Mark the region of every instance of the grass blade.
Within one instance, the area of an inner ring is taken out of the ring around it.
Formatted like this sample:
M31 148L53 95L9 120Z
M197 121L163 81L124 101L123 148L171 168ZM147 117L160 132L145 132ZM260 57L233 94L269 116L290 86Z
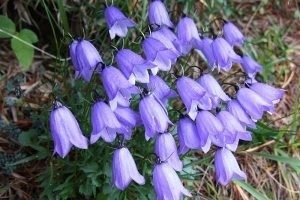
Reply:
M249 193L255 198L258 200L267 200L270 198L268 198L263 194L259 192L249 184L243 181L234 181L234 183L242 188Z

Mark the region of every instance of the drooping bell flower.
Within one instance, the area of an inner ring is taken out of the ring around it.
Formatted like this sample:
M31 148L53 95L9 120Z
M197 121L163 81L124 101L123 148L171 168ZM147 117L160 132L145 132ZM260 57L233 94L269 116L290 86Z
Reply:
M149 74L147 70L155 67L156 66L152 63L144 59L139 55L132 51L128 49L121 49L123 50L119 50L116 56L116 61L120 69L131 84L135 84L135 80L136 81L143 83L148 83L149 81Z
M150 25L162 26L166 26L171 28L174 26L170 19L166 8L164 4L161 0L154 0L149 4L148 13L148 17Z
M218 140L213 140L214 144L220 147L225 147L231 151L235 151L237 148L239 140L250 141L252 140L251 132L247 131L245 127L243 127L240 123L232 114L227 111L220 111L216 116L221 122L223 124L224 130L223 134L219 134Z
M212 101L207 93L203 87L198 83L192 79L187 77L179 77L176 82L177 90L187 110L187 113L193 121L196 117L198 110L198 108L205 110L210 110L212 107Z
M234 24L230 22L226 22L223 27L223 33L224 37L229 44L233 46L235 45L237 46L241 46L244 42L245 38L243 34L241 32Z
M202 53L207 62L209 67L213 70L216 66L215 65L216 61L213 52L212 47L211 43L212 45L213 40L209 38L205 37L207 38L203 38L201 41L197 42L195 47L195 49L196 47L198 54L200 49L200 56L201 54Z
M151 75L149 83L147 84L148 90L154 94L164 105L166 105L169 99L177 96L176 92L170 88L164 80L163 80L158 76Z
M223 134L224 130L224 128L220 120L211 113L212 112L206 111L199 111L196 118L196 122L197 132L200 139L200 143L202 148L205 149L202 151L207 152L210 148L211 141L217 140Z
M174 50L167 47L163 44L163 43L156 39L151 37L149 37L143 40L142 46L144 53L148 61L150 61L158 67L156 67L151 69L152 73L155 75L157 74L158 70L167 71L171 70L171 65L175 63L178 56L178 54L173 51Z
M156 195L156 199L159 200L179 200L183 198L183 195L190 197L192 197L192 196L189 191L185 188L184 187L174 169L167 163L162 162L164 163L157 164L154 169L153 172L153 183Z
M142 99L139 104L139 110L142 122L143 122L145 129L145 138L148 139L152 137L157 133L162 133L166 132L167 129L169 124L172 124L168 117L168 114L162 103L155 95L151 94Z
M128 187L132 180L139 184L140 185L144 185L145 183L145 179L139 172L132 156L128 149L125 147L123 147L116 150L115 151L113 156L112 171L113 184L120 190L124 190Z
M178 153L180 154L184 154L190 149L200 149L201 147L200 139L198 135L196 125L194 121L193 121L188 117L184 117L179 120L177 126L177 131L180 147L179 145Z
M108 6L107 8L106 6L104 13L106 22L108 26L109 30L110 38L113 39L114 39L116 35L120 37L124 37L127 35L128 29L133 27L136 25L135 22L128 18L116 7L112 6Z
M256 127L255 123L245 111L241 106L237 100L232 100L227 103L227 109L235 118L239 120L242 125L245 126L252 128L254 128Z
M242 60L240 56L235 53L233 49L228 42L224 39L220 37L217 37L212 43L212 49L214 56L215 60L215 64L219 70L220 69L221 69L225 71L229 71L230 70L233 63L240 63Z
M162 35L164 35L167 39L171 41L175 47L178 53L182 52L181 51L181 44L177 36L173 31L166 27L162 27L158 30L154 32L156 33L157 32L161 34ZM152 34L154 33L153 31Z
M102 102L97 102L92 106L91 111L91 117L92 129L90 141L91 144L97 142L100 137L106 142L110 142L109 143L114 141L116 137L116 133L120 131L122 127L116 116L109 106L106 103Z
M170 133L160 133L156 139L155 142L155 153L162 161L166 162L177 171L182 171L183 165L177 153L177 149L175 141L173 137Z
M274 105L278 103L282 98L284 94L284 90L282 89L275 88L269 85L262 83L257 82L250 85L252 86L248 87L255 92L265 100L269 102L272 102Z
M182 17L178 23L177 28L177 35L181 45L182 49L181 48L181 53L185 55L186 54L190 52L193 47L195 47L196 43L200 41L201 40L195 23L194 22L192 18L186 17Z
M113 111L114 110L115 110L119 104L119 106L128 107L130 104L129 100L130 100L133 94L137 94L139 93L139 89L128 81L121 71L116 68L112 66L108 67L104 68L101 74L101 77L104 88L109 99L109 103Z
M213 96L215 101L214 100L215 107L219 105L220 99L226 102L227 101L231 100L230 99L223 90L215 78L210 74L205 74L201 76L197 81L208 93Z
M61 104L60 102L56 101L55 101L53 105L53 108L50 115L50 127L51 133L54 143L54 153L57 153L60 157L64 158L70 151L73 145L81 149L87 149L88 147L88 143L87 139L83 135L78 123L75 117L69 109Z
M247 75L251 78L255 77L255 76L257 73L262 71L262 66L258 63L252 58L249 56L244 55L242 58L242 60L241 64L242 68Z
M214 161L216 177L218 183L225 186L226 185L230 182L234 180L244 180L246 179L246 175L240 168L234 156L231 151L230 151L225 148L221 148L216 151Z
M264 111L268 111L271 112L274 110L274 106L272 102L270 101L268 101L263 98L258 94L252 90L247 88L241 88L237 93L237 99L240 104L246 112L246 113L250 115L251 119L256 120L257 120L261 119L264 112Z
M175 40L172 38L172 36L174 37L175 36L176 37L175 33L174 36L171 34L172 33L168 28L164 27L163 28L153 32L148 36L150 37L159 40L167 49L171 49L178 57L180 54L180 52L179 52L171 39ZM171 37L169 37L167 36L170 35L171 35ZM175 43L176 45L176 41L174 41ZM178 43L177 45L179 45ZM168 30L170 31L167 31ZM166 34L167 33L169 34Z
M132 131L132 129L138 125L142 124L141 123L140 115L136 112L131 109L132 108L126 107L122 107L118 106L114 112L117 118L121 125L121 131L120 129L119 133L123 134L125 139L127 140L131 139Z
M82 78L87 82L89 82L97 66L103 62L101 57L96 48L88 41L83 39L78 39L80 40L75 40L70 44L69 49L71 60L72 61L75 72L75 78Z

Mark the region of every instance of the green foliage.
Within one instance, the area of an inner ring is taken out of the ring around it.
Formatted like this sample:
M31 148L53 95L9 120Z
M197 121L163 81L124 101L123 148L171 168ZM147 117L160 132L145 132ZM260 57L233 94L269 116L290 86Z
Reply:
M0 15L0 38L10 38L10 35L6 34L8 33L14 35L16 31L16 27L13 21L7 17L2 15Z

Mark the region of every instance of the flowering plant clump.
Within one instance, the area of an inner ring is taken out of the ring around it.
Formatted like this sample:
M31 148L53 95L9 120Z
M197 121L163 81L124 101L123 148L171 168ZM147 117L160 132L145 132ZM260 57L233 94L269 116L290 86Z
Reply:
M254 59L244 53L242 48L246 38L234 24L221 19L222 29L217 35L214 31L199 33L195 22L191 17L184 15L177 24L171 21L164 3L159 0L149 2L148 11L149 25L152 29L150 33L144 35L141 44L142 53L132 51L130 47L119 49L115 56L116 65L104 63L98 51L88 39L78 39L71 42L69 50L76 79L83 79L88 85L94 75L100 78L106 95L102 96L95 92L95 101L91 108L91 117L92 131L88 139L84 136L76 119L70 110L58 100L54 101L50 119L51 132L54 143L54 152L63 158L67 156L73 145L78 148L85 149L101 140L107 143L119 143L112 156L112 182L117 189L124 190L129 186L132 181L142 186L147 181L146 174L141 174L142 166L136 165L134 149L129 149L126 145L130 143L142 143L150 140L153 145L153 154L155 158L152 169L152 183L158 200L178 200L185 196L193 196L183 185L177 173L183 170L184 166L179 156L183 155L192 149L207 153L214 144L215 155L214 160L216 181L222 185L226 185L233 180L246 180L246 173L241 170L234 155L240 141L252 141L252 135L248 128L255 128L256 121L261 119L265 111L272 113L276 104L282 98L284 91L263 83L258 82L254 77L263 69ZM111 39L124 38L131 29L138 25L115 6L111 5L106 7L104 12ZM239 82L230 82L220 81L217 77L220 72L229 72L233 65L239 65L243 71L243 80ZM192 50L196 50L206 63L206 67L181 65L180 60L189 55ZM194 67L200 69L200 75L196 78L185 73ZM144 130L145 141L135 141L133 136L141 133L136 130ZM171 77L174 84L173 88L168 85L165 77ZM177 112L179 117L171 117L169 111ZM181 106L173 107L171 101ZM181 66L181 74L178 70L177 66Z

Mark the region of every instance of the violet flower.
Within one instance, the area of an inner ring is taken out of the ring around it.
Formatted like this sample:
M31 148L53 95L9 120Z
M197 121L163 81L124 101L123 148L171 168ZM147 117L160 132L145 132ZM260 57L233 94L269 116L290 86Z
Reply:
M87 82L89 82L93 74L93 73L98 65L103 62L102 59L97 50L90 42L86 40L81 39L79 40L75 40L70 44L69 49L70 54L71 58L75 72L75 78L81 78L81 77Z
M169 99L172 98L176 97L177 95L175 91L171 89L170 88L165 81L160 78L159 76L154 76L152 75L151 74L149 83L147 84L148 90L154 94L164 105L166 105Z
M160 33L158 34L163 35L170 40L172 42L176 49L176 52L179 53L181 52L181 44L178 38L174 32L168 28L166 27L161 27L160 29L154 32L152 32L152 37L153 35L153 33ZM158 37L155 39L160 38L160 40L163 40L159 37Z
M113 157L112 169L112 173L113 183L119 190L124 190L128 187L132 180L139 184L140 185L144 185L145 183L145 179L139 172L132 156L128 149L126 147L122 147L122 148L115 150Z
M251 78L254 78L257 73L262 71L262 66L258 63L252 58L249 56L244 56L243 55L241 64L242 68L247 75Z
M226 40L220 37L217 37L212 43L212 49L214 56L215 60L215 64L219 70L220 69L221 69L225 71L229 71L231 68L233 62L238 63L240 63L242 60L240 56L235 53L233 49Z
M227 103L227 109L235 118L239 120L242 125L245 126L252 128L254 128L256 127L255 123L245 111L242 107L237 100L232 100Z
M213 70L215 67L216 60L215 59L212 48L212 44L213 40L209 38L203 38L201 41L197 42L195 48L197 48L196 52L197 51L201 56L202 53L207 62L209 67ZM200 49L200 53L199 51Z
M183 165L177 153L177 149L175 141L173 137L170 133L160 133L156 139L155 144L155 153L160 159L161 160L168 163L171 167L177 171L182 171Z
M160 100L152 94L150 94L142 99L139 104L139 110L142 122L143 122L145 129L145 135L146 139L152 138L156 133L162 133L166 131L168 127L169 124L172 124L168 117L168 114L166 110Z
M104 68L101 74L101 78L102 80L103 86L109 99L109 103L113 111L114 110L116 109L118 105L125 107L128 107L130 104L129 100L130 100L133 94L137 94L139 93L139 89L135 86L131 84L121 72L121 71L116 68L112 66L111 66Z
M196 117L198 110L198 108L205 110L210 110L212 107L212 101L210 97L202 86L198 83L192 79L187 77L180 77L179 79L178 77L176 84L178 93L182 100L187 110L188 115L190 116L193 121Z
M60 157L64 158L70 151L73 145L79 148L83 149L87 149L88 147L88 143L86 137L84 137L78 123L76 119L70 110L59 102L55 100L50 116L50 127L51 133L54 143L54 153L57 153Z
M180 154L184 154L190 149L200 149L201 147L200 139L198 135L196 126L195 122L188 117L184 117L179 120L177 124L177 131L180 147L179 145L178 153Z
M128 19L117 7L111 6L107 6L104 12L106 22L109 28L109 32L111 40L112 39L114 39L116 35L120 37L124 37L127 35L128 29L129 28L136 26L135 22L130 19Z
M251 83L250 89L257 93L260 96L265 100L273 103L273 105L277 104L282 98L284 94L284 90L282 89L275 88L269 85L262 83L257 82L252 84Z
M153 183L156 195L156 199L159 200L179 200L183 198L183 195L190 197L192 197L192 196L189 191L185 188L184 187L174 169L167 163L161 163L156 165L153 171Z
M119 50L116 56L116 61L120 69L131 84L135 84L135 80L136 81L143 83L148 83L149 81L149 74L147 70L155 67L156 66L152 63L144 59L139 55L132 51L128 49L121 49L123 50Z
M233 46L235 45L237 46L241 46L244 42L245 38L243 34L241 32L234 24L230 22L226 22L223 27L223 33L224 37L229 44Z
M170 34L172 33L168 28L164 27L163 28L153 32L148 36L150 37L159 40L166 48L172 50L177 56L177 58L180 54L180 52L179 52L171 39L175 36L176 37L175 33L174 36L172 35ZM171 35L171 37L168 37L168 35ZM177 43L174 40L175 44ZM179 43L176 44L179 45ZM167 31L168 30L170 31Z
M231 151L230 151L225 148L221 148L216 151L215 156L215 166L216 176L217 182L224 186L228 184L230 181L235 180L245 180L246 178L246 174L242 171L241 170L234 156Z
M171 22L166 8L164 4L164 3L159 0L153 0L149 5L148 11L148 15L149 23L152 25L162 26L166 26L171 28L174 26L172 22Z

